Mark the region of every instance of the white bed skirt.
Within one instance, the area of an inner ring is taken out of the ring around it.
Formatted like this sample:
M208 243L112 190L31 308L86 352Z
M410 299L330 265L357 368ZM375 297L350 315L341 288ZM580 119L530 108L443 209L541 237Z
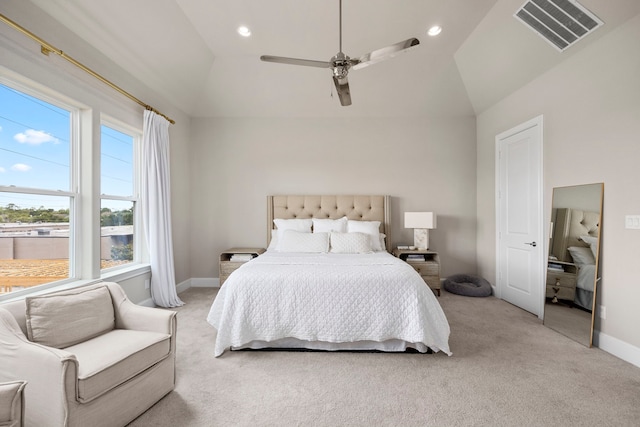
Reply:
M394 339L381 342L371 341L363 341L340 343L335 343L319 341L307 341L290 338L283 338L271 342L265 341L255 340L239 347L231 347L232 350L273 348L286 349L303 349L329 351L372 351L395 352L404 352L409 348L414 349L421 353L427 353L430 349L422 343L412 343L400 340Z

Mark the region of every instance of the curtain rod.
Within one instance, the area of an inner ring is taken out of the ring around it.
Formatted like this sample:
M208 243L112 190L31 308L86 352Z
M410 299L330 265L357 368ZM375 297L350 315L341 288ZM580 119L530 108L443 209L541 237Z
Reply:
M152 111L163 117L172 124L175 124L175 121L137 98L97 73L76 60L65 53L23 27L8 18L2 14L0 14L0 20L1 20L11 27L32 39L41 45L41 53L48 56L52 52L56 54L110 87L148 110Z

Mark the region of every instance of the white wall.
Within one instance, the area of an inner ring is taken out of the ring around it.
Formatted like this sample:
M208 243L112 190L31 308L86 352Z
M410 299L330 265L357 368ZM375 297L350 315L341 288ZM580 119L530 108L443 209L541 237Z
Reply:
M472 116L454 119L378 118L358 119L193 119L191 154L192 199L191 270L193 278L218 278L218 254L231 246L266 246L266 196L278 194L382 194L391 196L392 243L413 243L413 230L403 228L403 211L434 211L438 214L437 228L430 233L431 247L441 253L443 275L475 271L475 153L475 120Z
M640 174L638 163L640 156L640 48L640 16L636 16L620 27L550 71L542 75L481 114L477 117L478 157L478 241L478 261L480 274L494 281L495 275L495 164L494 158L495 136L501 132L538 115L544 115L544 204L545 220L549 219L553 187L600 182L604 182L604 199L602 233L602 281L597 303L606 306L606 320L597 320L596 326L604 335L628 350L634 350L640 364L640 335L637 330L640 319L640 262L640 231L624 229L624 215L640 213L640 197L637 190Z

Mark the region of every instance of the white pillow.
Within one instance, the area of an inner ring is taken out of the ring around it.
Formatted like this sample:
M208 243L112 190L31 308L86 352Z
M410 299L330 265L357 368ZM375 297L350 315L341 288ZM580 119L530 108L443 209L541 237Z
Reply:
M596 255L597 257L597 252L598 238L594 236L586 235L582 235L584 236L580 236L580 239L589 245L595 259Z
M330 237L330 241L331 247L330 252L335 253L347 253L351 254L360 253L372 253L371 237L367 234L358 232L349 233L331 232Z
M301 232L305 232L310 233L312 225L312 219L274 219L273 221L277 228L280 232L286 230L293 230Z
M347 230L349 233L356 232L364 233L370 235L371 239L371 244L373 251L379 252L384 250L382 246L381 247L379 232L380 221L365 221L349 220L347 224Z
M321 219L313 218L313 232L334 232L332 231L343 233L347 231L347 218L346 216L339 219Z
M267 248L267 250L273 251L277 251L278 239L278 230L276 229L272 229L271 232L271 239Z
M382 233L379 233L380 247L381 245L382 251L386 251L386 243L385 238L386 240L386 235Z
M311 233L312 221L311 219L274 219L273 221L277 228L277 234L275 250L279 250L279 242L282 241L283 232L287 230L291 230L306 233Z
M329 251L329 233L314 233L300 232L292 230L285 230L279 238L278 249L279 252L315 253L325 253Z
M592 253L590 248L586 247L569 247L568 249L573 259L574 263L580 267L583 265L591 265L595 264L595 258Z

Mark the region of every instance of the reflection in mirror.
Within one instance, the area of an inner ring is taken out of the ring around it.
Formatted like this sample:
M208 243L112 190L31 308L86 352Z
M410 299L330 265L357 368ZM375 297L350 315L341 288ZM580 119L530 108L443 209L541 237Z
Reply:
M594 313L597 285L599 281L598 268L603 192L603 183L554 188L553 195L550 230L549 253L546 282L546 296L544 314L544 325L588 347L592 346Z

